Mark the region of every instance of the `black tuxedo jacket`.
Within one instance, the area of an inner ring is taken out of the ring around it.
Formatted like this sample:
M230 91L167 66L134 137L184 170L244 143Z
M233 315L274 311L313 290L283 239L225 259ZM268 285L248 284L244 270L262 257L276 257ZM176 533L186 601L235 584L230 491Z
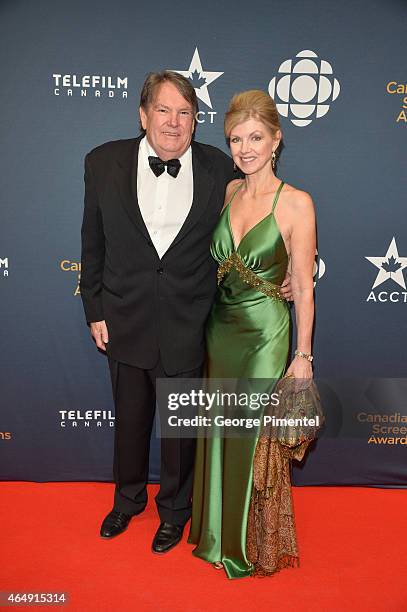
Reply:
M193 190L193 201L189 214L174 241L160 260L145 226L137 201L137 167L140 138L106 143L91 151L85 158L85 204L82 228L81 293L87 322L106 320L109 334L108 353L115 360L146 369L153 368L160 355L165 369L169 375L190 370L199 366L205 358L204 328L216 287L216 265L209 252L212 233L223 205L226 184L233 178L232 160L213 146L192 142Z

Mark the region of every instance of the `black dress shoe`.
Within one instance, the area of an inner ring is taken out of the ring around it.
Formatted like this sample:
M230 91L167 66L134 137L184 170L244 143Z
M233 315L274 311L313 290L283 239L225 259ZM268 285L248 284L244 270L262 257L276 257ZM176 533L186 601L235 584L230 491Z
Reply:
M181 541L183 532L183 526L176 525L165 522L162 522L159 527L154 537L152 545L152 551L155 553L162 554L167 552L177 545Z
M114 537L118 535L127 529L129 523L132 518L132 516L116 510L112 510L105 518L101 526L100 533L101 538L110 538Z

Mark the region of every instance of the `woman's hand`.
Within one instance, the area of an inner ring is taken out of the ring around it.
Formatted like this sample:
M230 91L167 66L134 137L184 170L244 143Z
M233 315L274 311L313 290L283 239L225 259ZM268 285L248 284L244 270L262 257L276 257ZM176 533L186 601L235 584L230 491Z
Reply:
M311 362L304 358L299 356L295 356L290 365L285 375L286 376L291 376L295 377L296 381L295 388L296 386L296 391L307 388L309 385L313 377L313 373L312 366Z
M281 294L283 298L287 301L293 301L293 296L291 282L291 275L287 272L284 280L281 286L280 291Z

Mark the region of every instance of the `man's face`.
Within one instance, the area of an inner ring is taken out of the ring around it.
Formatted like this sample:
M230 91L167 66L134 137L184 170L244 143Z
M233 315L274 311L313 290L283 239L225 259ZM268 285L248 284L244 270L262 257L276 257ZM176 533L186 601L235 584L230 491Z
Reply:
M147 139L163 162L173 158L179 158L188 148L191 142L194 128L194 122L193 109L190 103L186 101L173 84L169 82L164 82L157 89L154 99L147 109L141 107L139 109L142 126L146 133Z

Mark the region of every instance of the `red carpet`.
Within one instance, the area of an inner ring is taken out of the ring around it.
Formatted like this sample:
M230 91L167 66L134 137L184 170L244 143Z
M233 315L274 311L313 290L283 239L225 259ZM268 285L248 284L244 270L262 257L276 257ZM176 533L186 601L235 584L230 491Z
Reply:
M158 524L153 497L158 487L150 486L150 503L145 513L134 519L125 533L111 541L101 540L98 535L100 521L111 508L113 485L93 483L40 483L0 483L1 501L0 517L1 531L0 591L69 592L69 606L47 606L47 610L55 609L85 612L99 610L112 612L143 611L246 611L323 612L407 612L407 598L405 584L407 573L405 520L407 513L407 495L405 491L362 488L305 487L293 489L301 562L300 568L284 570L270 578L249 578L231 581L221 572L191 555L191 546L186 543L187 530L183 542L164 557L150 553L151 541Z

